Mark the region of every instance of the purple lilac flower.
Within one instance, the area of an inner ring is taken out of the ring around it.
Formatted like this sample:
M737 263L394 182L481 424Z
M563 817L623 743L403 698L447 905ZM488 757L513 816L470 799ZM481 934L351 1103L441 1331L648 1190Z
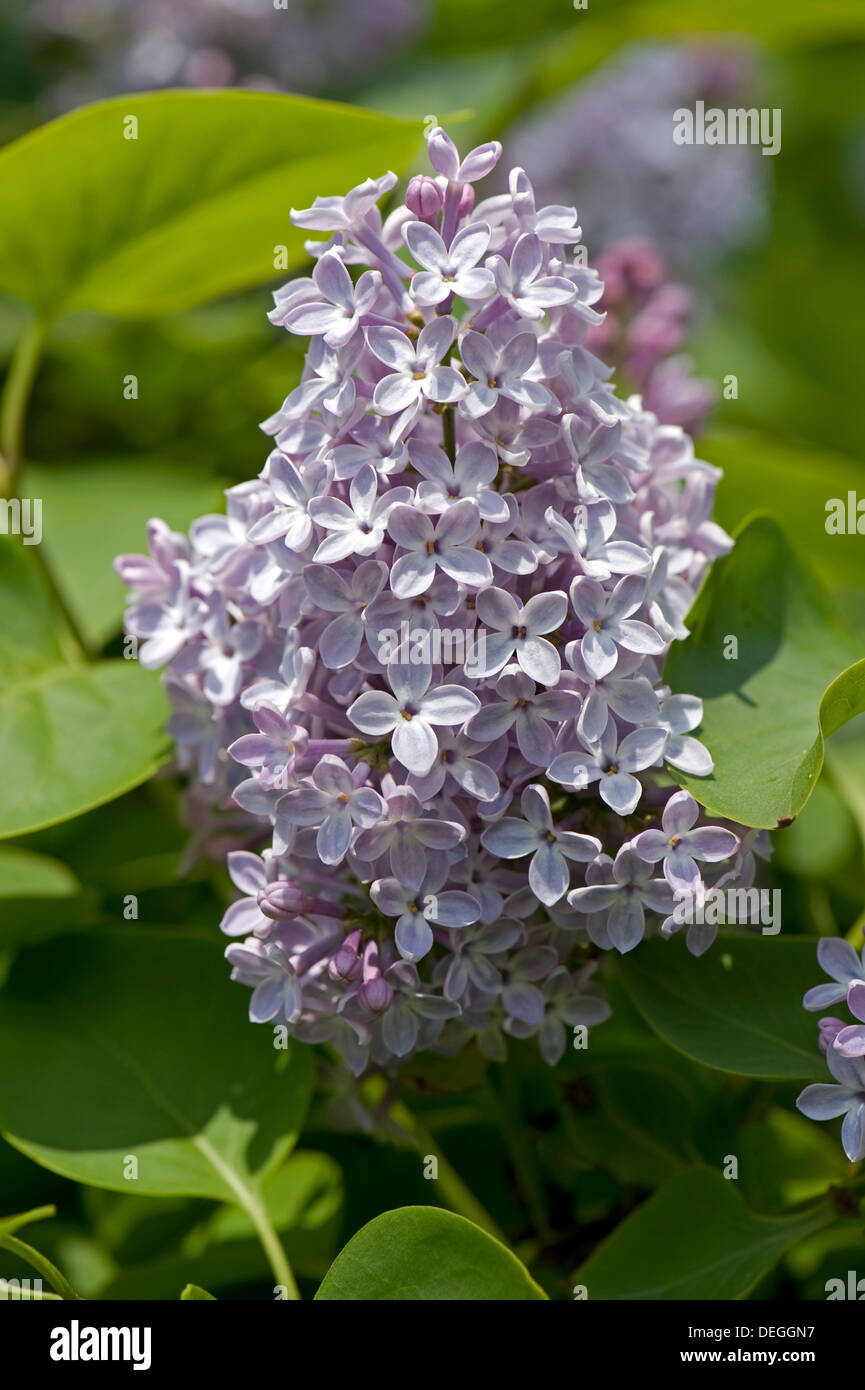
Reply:
M594 837L556 829L552 819L548 794L542 786L534 784L525 789L520 800L524 819L505 817L482 832L481 841L485 848L504 859L520 858L531 854L528 876L529 886L541 902L549 906L559 900L567 890L569 879L568 861L589 862L601 851L600 842Z
M714 863L729 858L738 847L739 838L731 832L720 827L695 827L699 814L699 808L692 795L683 790L673 795L666 804L662 818L662 830L647 830L636 837L634 847L640 857L651 865L663 860L663 874L672 888L687 893L694 892L700 879L697 859Z
M606 929L613 947L621 953L629 952L642 940L645 930L645 907L660 913L669 913L673 906L673 889L666 880L653 878L639 851L625 844L619 851L611 868L612 880L576 889L568 893L568 902L576 911L590 913L607 912Z
M661 685L660 666L711 560L732 544L709 515L720 472L695 457L689 437L611 387L609 366L583 346L604 287L572 249L581 236L574 208L538 205L525 170L513 170L508 191L474 207L473 183L489 174L502 152L494 141L463 156L439 128L429 136L434 178L412 179L404 203L383 220L376 204L397 182L389 173L294 214L296 223L326 239L308 244L316 270L276 293L272 321L284 331L314 334L301 380L262 430L277 441L259 477L228 491L228 516L200 518L188 540L151 521L151 556L122 556L117 566L131 590L127 622L150 666L164 665L180 764L192 777L198 844L233 845L228 870L240 895L222 921L234 978L253 989L253 1018L284 1023L299 1041L332 1044L356 1076L371 1064L388 1070L419 1048L454 1053L474 1038L485 1056L501 1058L509 1037L534 1037L551 1066L561 1057L570 1027L600 1023L609 1011L585 953L630 949L670 913L671 877L704 889L697 867L734 855L722 878L753 879L757 833L696 824L696 803L669 791L662 764L707 773L712 761L697 739L701 702ZM627 825L644 792L660 828Z
M803 1005L807 1010L818 1011L845 999L851 984L865 982L865 946L860 956L846 940L825 936L817 944L817 959L820 966L835 983L818 985L810 989L804 996Z
M865 1155L865 1060L860 1056L848 1058L831 1046L827 1049L826 1058L830 1071L838 1084L812 1083L802 1091L797 1100L797 1108L809 1118L822 1121L844 1116L841 1134L842 1147L850 1162L859 1162Z

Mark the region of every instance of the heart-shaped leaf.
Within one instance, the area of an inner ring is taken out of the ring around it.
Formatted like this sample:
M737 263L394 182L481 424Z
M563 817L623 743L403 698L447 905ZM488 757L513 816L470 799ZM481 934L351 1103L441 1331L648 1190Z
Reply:
M319 1300L360 1301L442 1301L541 1300L547 1298L519 1260L506 1247L466 1219L435 1207L409 1206L380 1215L363 1227L338 1255L315 1296Z
M4 989L0 1025L0 1056L16 1061L0 1071L0 1128L14 1146L49 1169L85 1183L137 1194L202 1196L241 1205L255 1221L261 1210L260 1182L279 1166L295 1142L309 1097L312 1069L309 1049L297 1044L277 1050L271 1029L250 1026L239 990L231 982L216 938L212 943L166 930L95 932L29 951L19 958Z
M701 736L716 762L713 775L701 778L674 772L675 777L708 811L754 827L771 828L795 819L816 784L823 763L824 739L865 708L865 664L859 646L842 623L824 590L792 549L778 525L768 516L756 516L743 526L732 552L716 562L689 615L690 638L671 647L664 676L674 689L700 696L705 706Z
M273 280L303 259L304 232L291 225L290 209L307 207L318 193L343 194L366 178L404 167L420 140L419 123L299 96L235 90L212 92L177 91L121 96L77 110L15 141L0 153L0 187L16 190L0 206L0 288L29 302L43 319L83 308L128 317L151 317L184 309L233 291Z

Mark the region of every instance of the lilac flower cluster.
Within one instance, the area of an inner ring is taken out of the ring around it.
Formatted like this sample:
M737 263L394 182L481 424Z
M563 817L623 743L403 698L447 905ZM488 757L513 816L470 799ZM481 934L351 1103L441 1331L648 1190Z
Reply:
M805 1088L797 1100L797 1106L808 1118L826 1120L844 1116L841 1134L843 1149L852 1163L865 1158L865 947L859 955L847 941L837 938L822 938L817 947L818 963L833 982L816 986L805 993L802 1006L815 1013L844 1000L858 1022L851 1025L831 1015L819 1019L819 1044L836 1084L812 1084Z
M643 236L662 246L673 265L692 267L715 259L761 235L768 221L768 163L753 147L732 144L710 148L675 144L672 137L673 112L704 100L706 108L750 106L759 50L740 39L728 41L643 41L627 45L575 89L530 113L513 132L513 151L518 162L532 169L539 196L573 196L586 206L585 232L595 247L624 237Z
M512 170L509 193L475 205L473 185L496 165L501 146L488 143L463 157L439 127L428 138L434 177L413 177L402 202L383 220L377 204L397 183L392 173L292 214L296 224L325 236L308 244L315 270L277 292L271 321L312 339L301 381L263 428L276 442L259 477L227 491L227 514L196 520L188 539L150 522L150 556L120 556L116 567L134 593L125 621L146 667L164 666L181 765L194 774L197 803L248 812L248 836L227 858L239 894L222 921L233 977L252 988L251 1019L285 1025L297 1039L333 1044L356 1073L427 1048L454 1053L474 1038L487 1057L501 1058L506 1036L536 1037L547 1063L561 1058L569 1029L602 1021L610 1010L593 976L601 951L633 949L650 924L676 930L675 903L704 891L698 862L723 865L728 879L754 872L750 841L723 827L699 826L695 799L671 787L666 767L705 777L714 765L694 733L702 718L701 701L662 685L660 669L668 644L687 635L684 619L707 564L733 544L710 517L719 470L695 458L690 437L612 389L608 367L586 347L603 284L571 251L581 236L575 208L537 205L525 171Z
M610 243L598 256L594 266L605 287L599 306L605 315L603 323L590 326L585 346L616 367L618 372L642 397L643 405L663 423L678 424L695 437L718 395L713 383L693 376L691 359L681 352L693 312L693 295L689 289L668 279L665 263L657 248L647 238L633 237Z

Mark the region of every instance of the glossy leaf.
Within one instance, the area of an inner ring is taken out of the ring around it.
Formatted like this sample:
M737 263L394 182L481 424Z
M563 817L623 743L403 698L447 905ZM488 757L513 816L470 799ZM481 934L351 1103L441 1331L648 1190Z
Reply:
M671 1179L623 1222L592 1254L574 1277L575 1284L585 1286L589 1300L727 1300L744 1298L785 1252L800 1239L828 1224L833 1218L830 1207L822 1205L785 1218L759 1216L749 1211L737 1192L735 1183L705 1169L696 1169Z
M770 828L793 819L804 806L822 770L824 739L865 708L865 663L859 646L838 617L828 597L770 517L756 516L741 529L732 552L715 563L687 621L692 633L685 642L672 644L664 676L674 689L700 696L705 704L701 736L716 762L713 775L702 778L673 773L708 811L751 826Z
M303 262L306 233L292 226L289 209L307 207L320 192L342 194L368 177L403 168L421 139L419 121L399 121L363 110L292 95L232 90L137 93L102 101L62 117L19 139L0 152L0 186L17 191L0 209L0 288L21 298L47 319L82 307L116 315L144 318L174 312L239 289L288 276L274 268L277 249L286 247L288 268Z
M218 940L208 943L167 928L164 932L115 930L73 937L28 952L17 961L4 990L0 1029L0 1056L16 1061L0 1070L0 1126L10 1143L47 1168L85 1183L138 1194L203 1196L241 1205L253 1218L261 1211L260 1183L280 1165L296 1140L309 1097L311 1060L308 1048L274 1049L272 1030L250 1026L241 992L229 981Z
M464 1218L434 1207L404 1207L381 1215L362 1228L338 1255L316 1295L317 1300L361 1301L538 1300L546 1297L517 1258L507 1248Z
M826 1072L817 1045L814 1018L800 1007L804 992L823 978L816 960L816 939L723 934L710 950L697 959L689 954L681 937L647 942L618 962L618 970L629 993L651 1026L670 1044L692 1058L717 1069L753 1077L822 1080Z

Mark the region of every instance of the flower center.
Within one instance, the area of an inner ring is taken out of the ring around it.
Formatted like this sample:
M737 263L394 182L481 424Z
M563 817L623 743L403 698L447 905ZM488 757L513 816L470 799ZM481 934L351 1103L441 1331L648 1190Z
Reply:
M600 619L595 619L593 622L593 627L596 632L600 632L602 628L602 623Z

